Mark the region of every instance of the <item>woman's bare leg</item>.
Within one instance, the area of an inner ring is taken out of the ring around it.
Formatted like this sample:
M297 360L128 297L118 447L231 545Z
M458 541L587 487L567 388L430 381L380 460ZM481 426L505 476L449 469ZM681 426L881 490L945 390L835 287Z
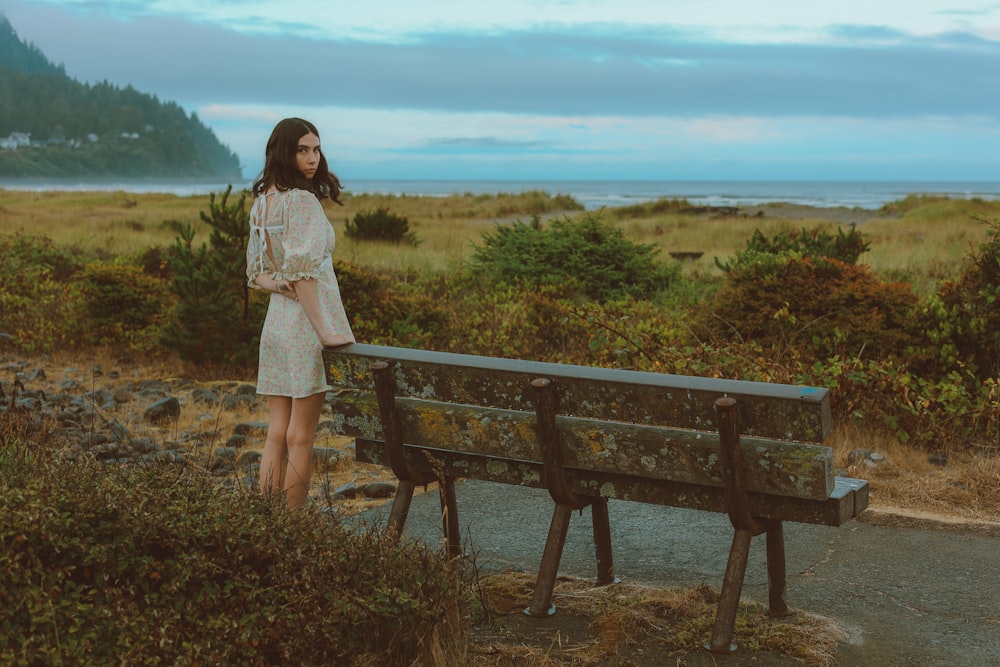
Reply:
M313 447L316 431L326 394L322 392L308 397L292 399L291 413L285 437L288 455L288 461L284 479L284 489L287 506L291 510L297 509L304 504L308 495L312 469Z
M265 443L260 463L259 485L262 493L267 496L276 497L283 492L288 458L287 433L292 412L293 398L280 396L268 396L269 420Z

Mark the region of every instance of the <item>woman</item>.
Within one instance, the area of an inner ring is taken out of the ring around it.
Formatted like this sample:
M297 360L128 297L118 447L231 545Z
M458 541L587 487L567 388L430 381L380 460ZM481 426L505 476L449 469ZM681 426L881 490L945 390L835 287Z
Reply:
M320 147L320 137L314 124L299 118L287 118L277 123L267 143L264 169L252 187L254 202L250 215L251 232L247 250L247 273L250 286L272 292L260 340L257 393L268 396L269 424L260 467L260 488L265 494L276 496L283 493L288 508L294 510L306 503L311 475L313 442L326 392L330 389L325 379L322 348L345 345L355 340L344 309L332 263L335 236L320 201L328 197L339 204L340 182L330 170Z

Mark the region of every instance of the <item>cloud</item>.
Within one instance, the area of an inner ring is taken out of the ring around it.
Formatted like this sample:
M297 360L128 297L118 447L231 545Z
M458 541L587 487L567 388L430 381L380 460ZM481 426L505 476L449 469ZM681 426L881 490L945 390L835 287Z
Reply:
M597 22L585 11L603 3L575 3L560 10L573 20L547 22L545 11L559 3L541 1L537 12L525 9L533 0L512 0L520 15L504 21L496 8L486 6L474 27L459 25L439 0L404 7L390 21L401 25L405 13L419 18L406 33L388 34L367 9L329 27L330 7L316 2L303 12L301 0L285 0L279 20L266 19L260 11L274 3L238 1L152 0L141 2L59 0L64 3L7 1L4 8L18 33L81 81L129 85L195 112L241 157L248 175L259 170L264 144L276 120L296 114L317 122L337 173L353 178L609 178L883 178L998 178L997 146L1000 136L995 94L1000 82L1000 35L987 19L926 20L929 2L907 0L905 19L923 12L923 24L865 20L864 11L850 13L851 21L804 21L805 3L781 11L782 25L766 25L742 3L713 24L679 16L696 8L702 17L723 0L648 11L648 20L638 21L642 3L623 0L622 23ZM459 14L470 15L481 6L463 3Z
M451 149L452 148L477 150L482 149L492 150L529 150L554 147L551 143L540 141L523 141L504 139L494 136L487 136L483 137L455 137L433 138L424 141L424 147L432 149L439 148Z
M295 105L472 112L493 111L513 114L670 116L683 117L731 113L777 117L820 115L881 118L929 115L995 114L1000 44L968 33L917 37L886 27L839 25L830 29L827 41L814 44L746 44L699 40L689 29L587 26L500 31L488 34L432 33L414 35L404 43L373 43L340 38L318 39L313 31L278 35L234 33L212 24L156 15L136 16L127 21L103 19L99 31L86 16L41 11L25 14L25 30L53 60L65 62L68 74L89 83L107 79L189 105L238 105L280 102Z

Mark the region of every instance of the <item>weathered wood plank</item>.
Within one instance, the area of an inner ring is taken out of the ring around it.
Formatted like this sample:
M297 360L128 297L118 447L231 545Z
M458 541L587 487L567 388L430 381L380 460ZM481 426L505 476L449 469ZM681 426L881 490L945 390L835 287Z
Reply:
M571 491L580 495L601 496L623 500L718 512L726 512L724 492L721 488L637 477L613 473L601 473L568 468L566 474ZM823 525L838 526L859 515L868 505L868 485L865 481L837 477L830 497L820 500L794 498L757 493L748 493L750 510L754 517ZM542 466L539 462L506 460L487 456L412 446L405 446L406 457L412 467L424 473L474 479L539 488L545 488L542 478ZM389 458L384 442L358 438L356 455L359 461L385 465Z
M563 462L567 467L715 487L723 487L718 456L720 444L718 433L559 416L555 422L562 441ZM404 443L492 457L497 460L540 462L540 447L537 439L535 413L449 404L410 398L397 398L396 403ZM747 490L758 493L821 500L828 498L834 487L832 449L822 446L745 437L740 439L744 457ZM345 394L332 399L335 429L339 434L378 440L383 439L376 399L368 394Z
M328 380L333 386L372 392L371 364L380 359L393 364L398 395L449 402L526 411L533 411L530 381L542 377L552 379L558 386L561 413L580 417L701 430L714 430L714 401L722 396L736 397L743 434L803 442L822 443L832 430L829 391L821 388L685 376L486 357L358 344L323 350Z

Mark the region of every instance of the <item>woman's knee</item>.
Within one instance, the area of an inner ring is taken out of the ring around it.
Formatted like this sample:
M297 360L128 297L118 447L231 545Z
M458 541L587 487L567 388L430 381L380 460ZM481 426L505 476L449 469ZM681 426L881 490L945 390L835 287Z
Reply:
M286 442L289 450L293 450L305 447L311 447L315 439L315 433L302 429L290 428L286 433Z

